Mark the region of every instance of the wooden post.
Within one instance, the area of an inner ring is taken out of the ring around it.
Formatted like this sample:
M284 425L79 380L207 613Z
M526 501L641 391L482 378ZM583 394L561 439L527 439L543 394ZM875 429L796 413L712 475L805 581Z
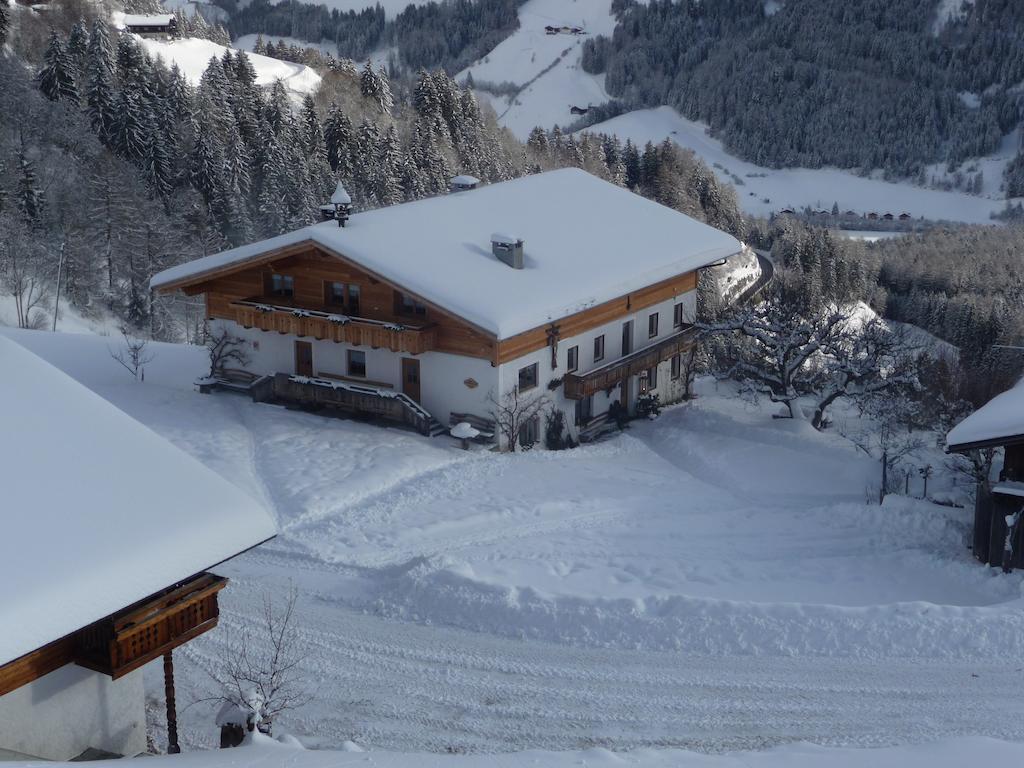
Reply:
M163 661L168 739L167 754L179 754L181 750L178 741L173 665L172 650L163 655Z

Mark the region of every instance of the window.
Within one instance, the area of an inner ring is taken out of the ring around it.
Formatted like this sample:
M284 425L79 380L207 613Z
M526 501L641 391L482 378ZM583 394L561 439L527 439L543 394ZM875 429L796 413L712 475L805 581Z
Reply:
M265 283L265 287L271 296L292 297L294 294L294 276L271 273Z
M671 358L671 379L675 380L679 378L681 374L681 356L678 353Z
M342 307L351 315L359 315L360 287L355 284L348 284L341 282L325 282L325 304L338 307Z
M325 304L339 306L343 306L345 302L345 284L341 282L325 282Z
M578 346L573 346L568 349L567 356L567 372L572 372L578 370Z
M538 382L538 363L521 368L518 373L518 387L520 391L525 391L536 387Z
M684 303L678 303L674 305L673 312L673 326L676 328L680 328L685 325L684 310Z
M428 308L423 304L408 294L397 292L395 294L395 314L411 316L425 316Z
M657 381L658 369L657 364L648 370L648 386L651 391L657 388Z
M631 320L624 323L622 327L622 356L629 355L633 347L632 343L633 339L633 321Z
M522 423L519 429L519 445L527 449L537 443L539 439L540 425L539 417L534 417Z
M603 360L605 353L605 337L603 334L594 338L593 347L593 360L595 363Z
M357 350L348 350L347 355L348 356L347 365L348 375L355 377L365 378L367 373L366 362L366 352Z
M658 335L659 319L659 313L650 314L648 320L648 334L649 338L653 338Z

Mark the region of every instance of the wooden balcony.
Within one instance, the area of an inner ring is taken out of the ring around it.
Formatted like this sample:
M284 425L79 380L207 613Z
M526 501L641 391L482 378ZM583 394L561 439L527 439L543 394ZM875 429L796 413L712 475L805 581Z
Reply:
M317 310L266 303L255 300L244 300L231 303L235 313L235 321L243 327L332 341L374 348L386 348L398 353L419 354L435 348L437 330L435 324L415 325L357 317Z
M582 374L575 373L567 374L564 378L564 393L567 398L579 400L601 391L605 391L618 385L622 381L690 349L696 341L697 329L692 326L686 326L678 332L662 340L605 365Z
M116 679L134 670L216 626L219 614L217 593L227 585L227 579L211 573L204 573L183 584L169 589L78 631L74 637L74 663L108 675Z

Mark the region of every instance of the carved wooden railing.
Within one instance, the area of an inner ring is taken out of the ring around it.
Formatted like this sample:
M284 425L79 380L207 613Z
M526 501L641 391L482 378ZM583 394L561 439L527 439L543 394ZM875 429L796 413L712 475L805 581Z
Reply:
M419 354L433 349L436 344L436 326L430 324L421 326L370 319L323 311L270 304L252 300L232 302L235 313L235 321L244 327L293 335L375 348L386 348L396 352Z

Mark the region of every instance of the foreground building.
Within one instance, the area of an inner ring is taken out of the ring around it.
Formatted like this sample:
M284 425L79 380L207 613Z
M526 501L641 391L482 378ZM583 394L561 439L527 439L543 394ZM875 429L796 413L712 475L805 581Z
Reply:
M142 665L162 657L168 698L169 752L176 743L172 651L218 624L218 593L228 582L208 569L276 535L275 522L257 502L83 386L7 337L0 334L0 425L0 465L3 469L3 549L0 570L0 759L42 758L57 761L98 754L133 755L147 750Z
M1008 529L1007 521L1017 514L1024 506L1024 381L1008 391L1001 394L973 413L952 429L947 436L947 450L956 453L1002 449L1003 456L996 483L980 482L976 496L973 550L976 558L992 566L1024 567L1024 526L1016 525L1010 539L1013 554L1009 561L1004 564L1004 553Z
M640 394L659 393L665 401L679 372L679 355L692 345L698 270L740 252L743 247L734 237L577 169L565 169L353 215L342 228L329 221L166 270L152 278L153 289L205 295L206 313L214 330L225 329L246 343L254 396L315 403L402 421L429 435L462 421L493 434L494 402L510 396L533 397L542 392L565 414L572 436L583 437L605 417L613 401L632 411ZM522 443L541 439L544 425L533 419L519 431Z

